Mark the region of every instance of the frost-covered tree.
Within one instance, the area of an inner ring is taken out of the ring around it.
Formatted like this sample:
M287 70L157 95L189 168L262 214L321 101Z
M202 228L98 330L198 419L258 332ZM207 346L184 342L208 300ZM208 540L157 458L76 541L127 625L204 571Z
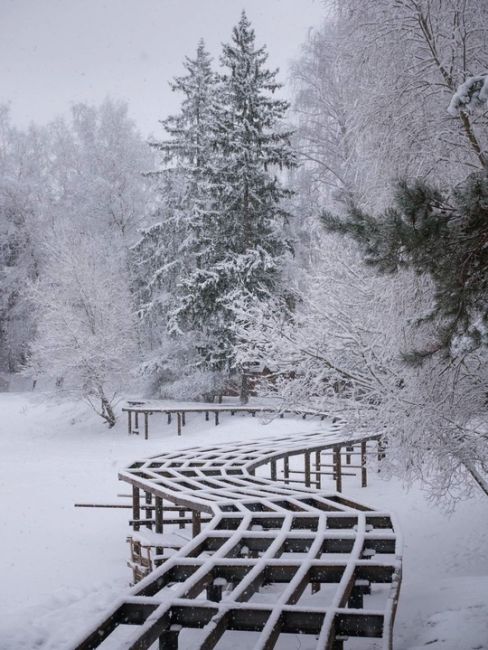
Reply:
M121 257L115 254L110 239L99 237L97 233L87 233L71 226L67 228L56 228L51 240L45 243L46 262L41 277L31 285L30 300L38 311L37 335L31 345L28 372L38 376L56 378L66 391L83 396L111 428L115 423L114 403L120 391L126 388L131 372L135 367L138 349L135 324L126 265Z
M488 495L488 437L486 427L486 385L488 380L486 356L479 350L446 363L439 354L426 358L422 366L404 363L404 354L412 349L424 347L436 337L436 326L427 320L413 328L411 324L430 311L433 287L428 277L404 270L391 277L379 277L373 268L362 264L357 249L337 239L337 235L327 235L323 241L329 251L310 273L307 292L302 292L300 306L295 312L286 314L281 309L257 304L252 311L242 315L240 336L243 357L260 362L275 371L270 380L264 379L259 389L261 394L278 398L285 408L313 408L339 416L350 432L382 433L388 443L389 469L409 480L420 479L434 498L453 503L479 487Z
M49 211L58 222L74 218L88 230L123 238L127 246L134 242L138 228L143 225L147 204L150 199L148 184L143 173L151 169L154 163L150 149L141 137L129 116L127 104L107 99L98 107L81 104L73 105L70 122L59 120L49 126L51 140L50 201Z
M39 243L48 164L48 148L45 130L32 126L25 133L15 128L10 124L8 108L0 106L0 372L17 372L25 360L29 343L35 328L35 315L27 297L26 286L38 274L40 257Z
M296 106L300 144L312 181L322 187L321 206L337 211L342 208L336 202L350 196L361 209L374 210L386 209L392 198L392 188L397 177L410 180L420 177L449 188L461 181L471 172L486 166L487 129L486 112L471 113L462 110L451 115L445 110L457 88L471 76L484 71L488 55L487 31L479 27L488 20L488 5L474 0L401 0L394 2L387 0L341 1L332 4L331 14L322 27L311 32L302 56L295 64Z

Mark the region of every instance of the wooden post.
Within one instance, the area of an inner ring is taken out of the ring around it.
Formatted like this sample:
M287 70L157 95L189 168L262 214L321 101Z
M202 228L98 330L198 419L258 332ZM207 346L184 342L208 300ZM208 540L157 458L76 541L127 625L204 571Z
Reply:
M201 531L201 515L199 511L193 509L192 514L192 537L196 537Z
M283 472L286 485L287 484L289 484L289 459L288 455L284 457L284 458L283 464L284 462Z
M181 436L181 413L179 412L177 412L177 435L180 436Z
M209 413L207 410L205 413L205 420L208 421L209 421Z
M148 440L148 420L149 414L148 412L144 412L144 424L145 440Z
M315 457L316 483L316 487L317 489L321 489L321 455L320 451L316 451L315 453Z
M219 423L219 412L217 411L214 412L215 418L215 425L217 426Z
M356 580L348 600L348 607L354 609L363 609L363 595L371 593L371 586L368 580Z
M128 435L131 435L132 433L132 411L130 410L127 411L128 419Z
M155 497L155 532L159 534L163 534L163 499L160 497ZM164 547L158 546L156 548L156 555L162 555L164 551Z
M213 583L208 585L206 589L207 596L207 600L214 602L220 602L222 599L222 595L223 585L219 583L215 584L215 580Z
M146 523L146 528L148 528L152 531L152 514L151 509L147 508L145 511L145 516L148 521L150 522ZM152 503L152 494L149 492L145 491L145 504L147 505L151 505Z
M170 425L172 421L172 416L171 412L167 412L167 424Z
M132 490L132 510L133 520L140 520L140 496L139 489L133 485ZM133 523L133 531L139 531L141 526L137 523Z
M354 450L354 447L348 446L346 446L346 464L351 464L351 452L355 451Z
M134 415L135 417L135 428L138 432L139 430L139 415L138 411L135 411Z
M276 480L277 476L276 465L276 461L274 460L272 460L270 464L271 480L277 481Z
M155 497L155 533L163 533L163 499L160 497Z
M182 414L182 426L186 426L186 415L185 411L182 411L181 416Z
M342 477L341 454L341 447L334 447L334 468L336 484L336 489L338 492L342 492Z
M367 487L367 460L366 445L366 441L362 441L361 444L361 487Z
M162 632L159 638L159 650L178 650L178 638L179 630L174 630L170 629Z
M311 482L310 465L310 454L309 452L305 452L304 456L305 474L305 485L306 487L310 487Z

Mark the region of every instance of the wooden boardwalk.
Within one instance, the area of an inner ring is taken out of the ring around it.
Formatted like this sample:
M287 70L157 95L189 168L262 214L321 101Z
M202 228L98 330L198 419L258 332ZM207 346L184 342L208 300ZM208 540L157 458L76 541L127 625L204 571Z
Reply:
M179 450L132 463L119 477L132 486L132 524L135 531L144 529L164 546L165 509L189 511L193 538L134 587L72 647L81 650L96 648L108 638L120 649L142 650L157 642L160 650L234 648L236 633L249 635L248 648L267 650L287 647L288 634L307 634L308 646L323 650L346 650L349 638L364 639L359 648L368 648L367 639L380 639L383 650L391 650L393 625L401 581L401 545L393 516L341 496L343 477L355 469L363 486L367 481L367 461L371 453L383 455L379 436L349 438L336 432L303 434ZM332 474L336 482L337 493L322 492L323 476Z
M304 418L311 416L318 417L322 420L327 417L325 413L311 410L291 410L287 409L278 411L276 408L264 406L216 405L209 404L194 406L175 406L169 407L155 403L133 402L128 402L128 406L122 408L122 411L127 413L128 433L138 435L142 432L140 428L142 425L145 440L149 438L149 417L156 414L162 414L167 416L167 424L171 424L174 416L176 420L177 434L181 435L182 429L186 424L186 414L204 414L207 422L212 415L216 426L221 414L227 413L233 416L237 413L248 414L252 416L268 414L278 414L282 419L285 415L300 415Z

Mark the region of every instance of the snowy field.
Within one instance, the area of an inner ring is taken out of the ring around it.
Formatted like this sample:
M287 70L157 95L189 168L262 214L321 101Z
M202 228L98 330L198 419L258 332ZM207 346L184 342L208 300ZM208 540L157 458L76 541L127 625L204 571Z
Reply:
M218 441L247 439L271 434L286 436L287 432L323 430L326 436L327 424L318 420L284 419L267 424L247 416L222 416L219 428L199 415L189 416L181 437L177 437L174 424L168 427L163 416L153 416L149 441L127 434L125 418L121 418L114 430L108 430L83 402L46 402L43 394L0 394L0 490L2 507L0 623L0 650L67 650L72 640L129 585L130 573L126 565L129 510L74 509L74 502L116 502L116 494L129 491L117 478L118 469L138 457L156 454L162 451ZM429 503L417 485L407 491L396 481L384 481L370 474L370 488L360 489L356 478L344 479L344 493L377 508L393 510L399 518L404 538L404 577L396 626L396 650L427 648L437 650L488 650L488 500L480 496L462 504L451 517Z

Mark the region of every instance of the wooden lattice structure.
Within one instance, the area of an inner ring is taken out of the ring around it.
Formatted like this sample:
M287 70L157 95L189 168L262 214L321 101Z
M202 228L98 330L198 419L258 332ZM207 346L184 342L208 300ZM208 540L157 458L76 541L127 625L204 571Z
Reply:
M379 436L348 439L342 434L310 433L255 441L199 447L170 452L131 464L119 477L133 486L133 530L146 529L164 544L164 525L191 521L193 538L141 581L74 646L77 650L96 648L108 637L122 649L145 649L158 642L160 650L235 648L234 634L248 634L247 648L266 650L288 648L288 634L307 635L308 647L324 650L341 650L348 647L367 648L370 639L380 639L383 650L392 649L392 634L401 578L401 551L397 528L392 516L341 496L343 478L349 474L359 475L363 486L367 483L367 461L371 454L384 455ZM321 491L325 475L333 475L338 493ZM179 508L179 518L164 513Z

